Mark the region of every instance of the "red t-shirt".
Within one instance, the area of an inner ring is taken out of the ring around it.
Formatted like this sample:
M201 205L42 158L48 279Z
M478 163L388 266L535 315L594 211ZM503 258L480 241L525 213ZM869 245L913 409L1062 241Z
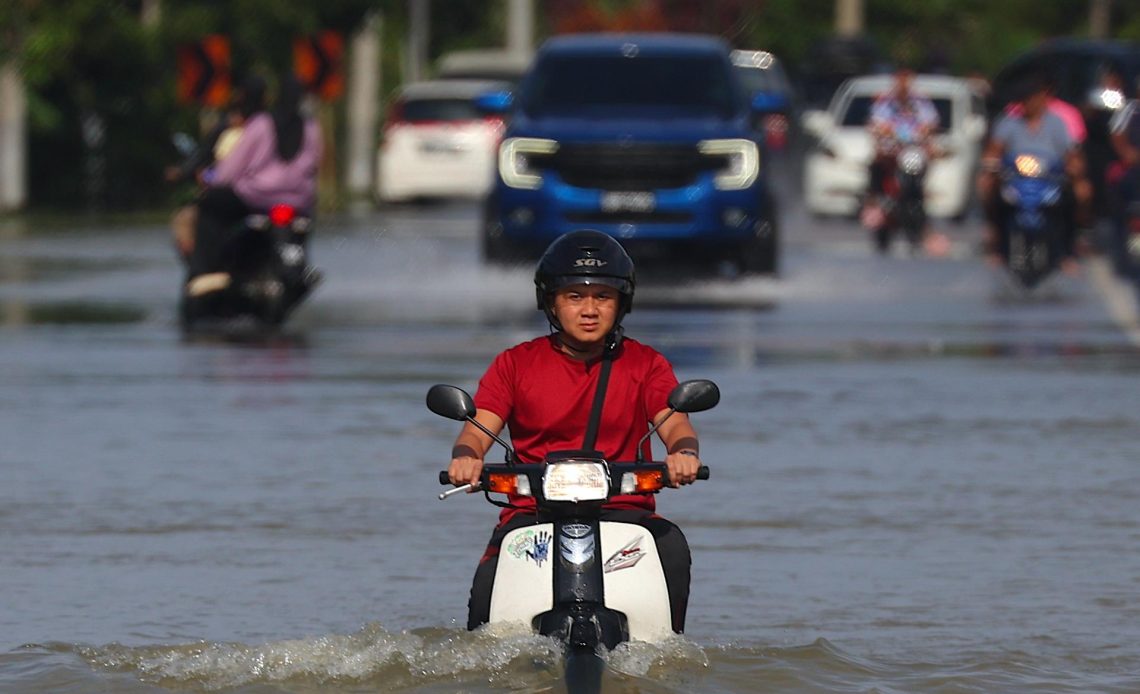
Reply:
M505 421L520 463L541 463L549 452L581 449L601 369L601 360L588 363L573 359L561 351L553 336L545 336L522 343L499 354L481 379L474 399L477 408L492 412ZM635 460L637 442L647 431L653 417L668 407L667 397L678 382L670 363L658 351L626 337L621 343L611 369L595 448L609 461L628 462ZM655 510L654 495L620 495L612 498L606 507ZM510 502L525 509L534 509L534 498L511 496ZM499 522L505 522L519 511L505 508ZM642 445L646 461L652 458L650 440Z

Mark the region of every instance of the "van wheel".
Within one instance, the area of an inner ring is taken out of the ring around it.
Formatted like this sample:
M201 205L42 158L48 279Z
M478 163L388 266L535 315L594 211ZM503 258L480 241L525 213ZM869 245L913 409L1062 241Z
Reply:
M510 259L510 253L502 233L502 228L497 220L487 219L484 223L482 233L482 252L484 263L492 265L503 265L508 263Z
M482 209L481 222L479 235L483 263L490 265L499 265L505 263L507 250L503 235L502 225L498 217L497 207L492 199L488 198L484 202Z

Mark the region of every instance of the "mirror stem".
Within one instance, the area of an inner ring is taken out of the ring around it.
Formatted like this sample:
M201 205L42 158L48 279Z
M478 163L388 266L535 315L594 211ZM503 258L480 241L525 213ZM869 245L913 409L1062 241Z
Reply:
M515 455L512 448L498 436L471 416L467 416L465 419L486 434L491 437L494 441L503 446L506 451L505 463L509 466L515 466Z
M644 462L644 456L642 450L642 445L659 427L663 423L676 412L676 409L671 407L668 413L657 423L653 424L649 430L637 443L637 451L635 463L639 464Z

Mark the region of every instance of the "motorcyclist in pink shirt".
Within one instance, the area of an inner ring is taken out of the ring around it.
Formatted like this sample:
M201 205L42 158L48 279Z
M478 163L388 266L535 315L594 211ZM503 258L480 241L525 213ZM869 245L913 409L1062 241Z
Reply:
M323 150L322 137L317 119L301 115L302 86L290 75L282 80L271 112L257 114L249 120L232 151L219 163L209 179L204 181L208 187L200 199L196 246L190 258L188 294L197 296L228 287L232 245L246 230L236 222L252 212L266 211L273 205L288 205L310 215L316 203L317 174Z

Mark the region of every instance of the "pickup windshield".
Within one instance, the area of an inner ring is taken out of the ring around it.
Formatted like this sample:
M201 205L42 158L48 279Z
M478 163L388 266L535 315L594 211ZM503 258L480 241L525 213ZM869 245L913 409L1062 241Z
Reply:
M610 56L549 55L537 65L531 77L523 86L520 103L522 110L532 116L579 114L586 112L670 111L678 115L729 117L739 111L740 103L727 60L715 55L649 56L626 57Z

